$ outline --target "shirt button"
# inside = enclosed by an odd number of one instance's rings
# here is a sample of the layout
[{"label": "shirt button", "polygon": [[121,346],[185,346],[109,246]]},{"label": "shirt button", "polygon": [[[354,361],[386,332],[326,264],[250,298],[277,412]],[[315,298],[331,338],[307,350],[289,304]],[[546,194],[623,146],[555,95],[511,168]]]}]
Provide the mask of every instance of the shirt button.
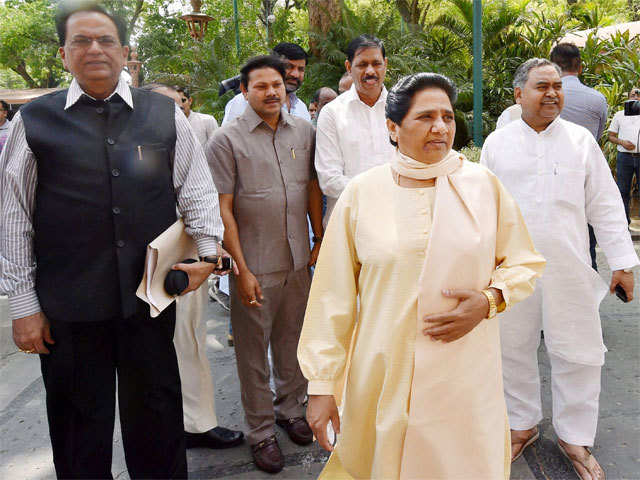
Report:
[{"label": "shirt button", "polygon": [[113,207],[112,210],[113,214],[117,215],[121,213],[121,211],[119,207]]},{"label": "shirt button", "polygon": [[121,248],[125,246],[125,242],[123,240],[119,240],[116,242],[116,246],[119,248]]},{"label": "shirt button", "polygon": [[104,112],[104,108],[102,107],[98,107],[97,106],[96,111],[98,114],[102,114]]},{"label": "shirt button", "polygon": [[111,173],[113,177],[118,177],[120,174],[120,170],[116,168],[112,169]]},{"label": "shirt button", "polygon": [[107,136],[106,141],[109,145],[114,145],[116,143],[114,139],[110,137],[108,137]]},{"label": "shirt button", "polygon": [[294,235],[292,233],[288,235],[289,240],[290,239],[294,239]]}]

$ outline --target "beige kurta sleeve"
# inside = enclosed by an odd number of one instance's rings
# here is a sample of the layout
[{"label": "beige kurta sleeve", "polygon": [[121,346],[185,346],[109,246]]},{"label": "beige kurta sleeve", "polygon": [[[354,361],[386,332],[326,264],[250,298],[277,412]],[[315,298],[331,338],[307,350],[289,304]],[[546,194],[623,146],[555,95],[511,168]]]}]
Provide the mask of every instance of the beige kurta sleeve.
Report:
[{"label": "beige kurta sleeve", "polygon": [[492,276],[490,286],[501,290],[505,301],[499,308],[500,312],[523,300],[533,293],[535,282],[535,278],[541,276],[546,260],[536,251],[518,206],[513,198],[499,180],[492,173],[491,175],[496,186],[498,209],[496,244],[496,269]]},{"label": "beige kurta sleeve", "polygon": [[356,185],[350,184],[340,197],[325,232],[311,287],[302,331],[298,347],[298,359],[303,374],[308,380],[308,395],[339,394],[342,386],[342,376],[346,364],[357,313],[358,280],[360,265],[355,248],[355,209],[353,203]]}]

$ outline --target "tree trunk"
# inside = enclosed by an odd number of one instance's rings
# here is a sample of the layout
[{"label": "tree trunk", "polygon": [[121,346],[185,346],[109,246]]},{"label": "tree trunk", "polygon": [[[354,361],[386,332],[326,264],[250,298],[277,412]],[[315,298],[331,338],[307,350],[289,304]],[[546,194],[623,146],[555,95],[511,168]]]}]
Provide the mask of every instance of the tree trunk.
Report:
[{"label": "tree trunk", "polygon": [[23,78],[27,84],[29,88],[39,88],[40,86],[36,82],[29,74],[26,69],[26,65],[24,61],[22,61],[14,67],[11,67],[11,69]]},{"label": "tree trunk", "polygon": [[311,50],[314,56],[321,56],[318,47],[318,43],[317,36],[327,34],[331,28],[333,24],[341,20],[342,12],[342,0],[308,0],[309,23],[312,34],[310,36],[310,44]]}]

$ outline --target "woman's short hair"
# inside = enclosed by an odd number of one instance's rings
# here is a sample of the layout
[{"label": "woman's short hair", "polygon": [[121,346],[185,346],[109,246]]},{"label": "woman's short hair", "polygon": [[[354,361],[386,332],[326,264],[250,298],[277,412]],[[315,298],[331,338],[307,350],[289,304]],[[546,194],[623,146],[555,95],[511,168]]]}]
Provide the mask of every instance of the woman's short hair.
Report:
[{"label": "woman's short hair", "polygon": [[242,85],[244,85],[245,89],[248,89],[249,75],[254,70],[265,68],[271,68],[277,71],[282,76],[283,82],[286,77],[286,65],[280,57],[273,55],[262,55],[250,58],[240,70],[240,80]]},{"label": "woman's short hair", "polygon": [[[400,125],[411,107],[414,98],[416,94],[425,89],[436,88],[443,90],[447,95],[452,105],[454,105],[457,99],[457,89],[454,83],[447,77],[440,74],[429,72],[422,72],[403,77],[392,87],[387,96],[385,112],[386,117],[398,125]],[[398,146],[393,140],[390,140],[393,145]]]}]

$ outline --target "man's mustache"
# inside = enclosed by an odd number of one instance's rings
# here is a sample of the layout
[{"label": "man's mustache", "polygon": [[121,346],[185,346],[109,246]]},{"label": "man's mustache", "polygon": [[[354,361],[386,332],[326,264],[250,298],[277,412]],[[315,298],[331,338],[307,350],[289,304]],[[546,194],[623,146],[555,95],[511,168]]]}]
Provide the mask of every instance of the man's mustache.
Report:
[{"label": "man's mustache", "polygon": [[364,81],[371,79],[376,80],[380,79],[379,78],[379,77],[375,75],[368,75],[363,78]]},{"label": "man's mustache", "polygon": [[301,83],[299,79],[294,77],[288,76],[287,76],[285,80],[287,82],[295,82],[296,85],[300,85]]}]

